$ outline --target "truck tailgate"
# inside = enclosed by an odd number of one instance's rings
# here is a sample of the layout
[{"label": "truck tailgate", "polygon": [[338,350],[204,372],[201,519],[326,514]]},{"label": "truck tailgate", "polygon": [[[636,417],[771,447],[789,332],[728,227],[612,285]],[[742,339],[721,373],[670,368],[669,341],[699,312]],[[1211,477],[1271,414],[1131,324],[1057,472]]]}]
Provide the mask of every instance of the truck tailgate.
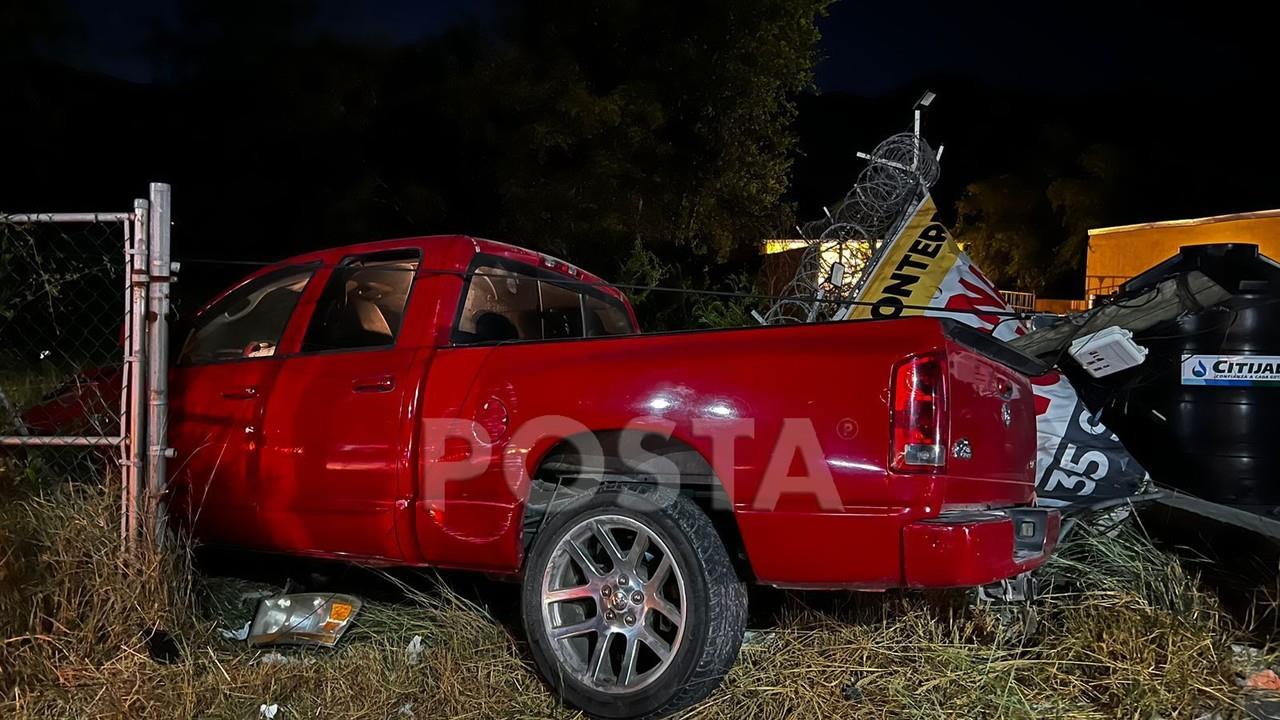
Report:
[{"label": "truck tailgate", "polygon": [[1045,372],[1043,364],[971,328],[955,323],[946,328],[948,339],[950,448],[947,470],[949,481],[943,495],[946,505],[993,504],[1022,504],[1030,501],[1034,494],[1034,468],[1036,449],[1036,426],[1033,393],[1027,374]]}]

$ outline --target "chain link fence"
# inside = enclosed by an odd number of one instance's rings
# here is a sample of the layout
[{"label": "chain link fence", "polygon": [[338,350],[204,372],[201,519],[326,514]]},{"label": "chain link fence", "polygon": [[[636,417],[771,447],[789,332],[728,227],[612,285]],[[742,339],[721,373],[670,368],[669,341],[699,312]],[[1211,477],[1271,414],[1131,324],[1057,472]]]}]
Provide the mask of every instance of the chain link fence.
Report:
[{"label": "chain link fence", "polygon": [[3,432],[8,435],[120,437],[123,356],[122,343],[127,309],[123,292],[126,232],[129,221],[112,218],[81,223],[27,222],[25,217],[12,220],[0,218],[0,401],[3,405]]},{"label": "chain link fence", "polygon": [[[144,502],[155,502],[163,467],[166,360],[161,352],[149,377],[147,359],[168,342],[163,310],[167,303],[168,263],[168,185],[152,185],[152,200],[136,200],[132,211],[115,213],[0,214],[0,472],[41,481],[118,482],[121,491],[121,536],[133,537],[141,527]],[[156,224],[156,197],[162,198],[164,236],[152,242],[150,228]],[[158,295],[156,285],[163,285],[163,303],[152,303],[162,311],[148,315],[148,298]],[[161,460],[151,488],[143,484],[147,469],[156,464],[152,455]],[[149,446],[146,429],[152,414],[159,418]],[[151,256],[162,247],[161,263]]]}]

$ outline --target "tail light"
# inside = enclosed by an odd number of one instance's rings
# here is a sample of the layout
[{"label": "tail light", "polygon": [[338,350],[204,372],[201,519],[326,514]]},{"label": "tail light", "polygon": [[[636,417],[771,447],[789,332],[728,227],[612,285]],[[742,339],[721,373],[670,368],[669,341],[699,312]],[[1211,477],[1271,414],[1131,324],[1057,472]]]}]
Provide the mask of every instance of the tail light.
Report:
[{"label": "tail light", "polygon": [[944,358],[940,353],[906,358],[895,366],[893,372],[890,461],[892,469],[900,471],[922,471],[940,468],[945,465],[946,445],[946,414]]}]

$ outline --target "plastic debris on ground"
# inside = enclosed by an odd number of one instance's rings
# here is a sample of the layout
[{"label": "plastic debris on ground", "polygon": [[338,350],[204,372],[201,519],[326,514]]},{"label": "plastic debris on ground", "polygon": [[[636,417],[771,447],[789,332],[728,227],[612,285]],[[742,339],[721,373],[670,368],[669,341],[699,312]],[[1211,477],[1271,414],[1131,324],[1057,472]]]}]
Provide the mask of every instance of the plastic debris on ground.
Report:
[{"label": "plastic debris on ground", "polygon": [[415,635],[409,643],[406,649],[407,661],[412,664],[417,664],[420,660],[424,649],[421,635]]},{"label": "plastic debris on ground", "polygon": [[230,640],[243,641],[247,639],[250,630],[251,622],[246,622],[242,627],[236,630],[232,630],[223,628],[218,629],[221,635],[224,639]]}]

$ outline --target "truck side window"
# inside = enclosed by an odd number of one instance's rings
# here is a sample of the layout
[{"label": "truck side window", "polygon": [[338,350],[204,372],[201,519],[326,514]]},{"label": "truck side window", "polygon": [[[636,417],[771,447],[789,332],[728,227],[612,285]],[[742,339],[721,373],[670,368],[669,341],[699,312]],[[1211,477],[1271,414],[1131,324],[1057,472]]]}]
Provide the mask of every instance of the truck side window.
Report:
[{"label": "truck side window", "polygon": [[499,266],[496,261],[492,264],[481,263],[474,268],[469,277],[463,304],[453,336],[453,342],[459,345],[517,340],[564,339],[628,334],[636,331],[622,303],[601,298],[579,288],[570,277],[548,279],[551,273],[541,273],[530,266],[528,273]]},{"label": "truck side window", "polygon": [[394,346],[419,262],[419,250],[411,249],[389,251],[344,259],[333,271],[318,300],[303,341],[301,352],[309,352]]},{"label": "truck side window", "polygon": [[542,325],[542,338],[550,339],[582,338],[583,334],[582,296],[578,293],[549,282],[539,282]]},{"label": "truck side window", "polygon": [[542,338],[538,281],[532,277],[499,267],[481,265],[475,268],[469,280],[467,293],[455,333],[455,342],[461,344],[538,339]]},{"label": "truck side window", "polygon": [[315,270],[315,265],[283,268],[256,278],[229,293],[198,318],[179,355],[178,364],[188,365],[273,355],[290,317]]},{"label": "truck side window", "polygon": [[635,332],[629,316],[620,304],[607,302],[599,298],[589,295],[584,295],[584,317],[587,337],[595,337],[630,334]]}]

